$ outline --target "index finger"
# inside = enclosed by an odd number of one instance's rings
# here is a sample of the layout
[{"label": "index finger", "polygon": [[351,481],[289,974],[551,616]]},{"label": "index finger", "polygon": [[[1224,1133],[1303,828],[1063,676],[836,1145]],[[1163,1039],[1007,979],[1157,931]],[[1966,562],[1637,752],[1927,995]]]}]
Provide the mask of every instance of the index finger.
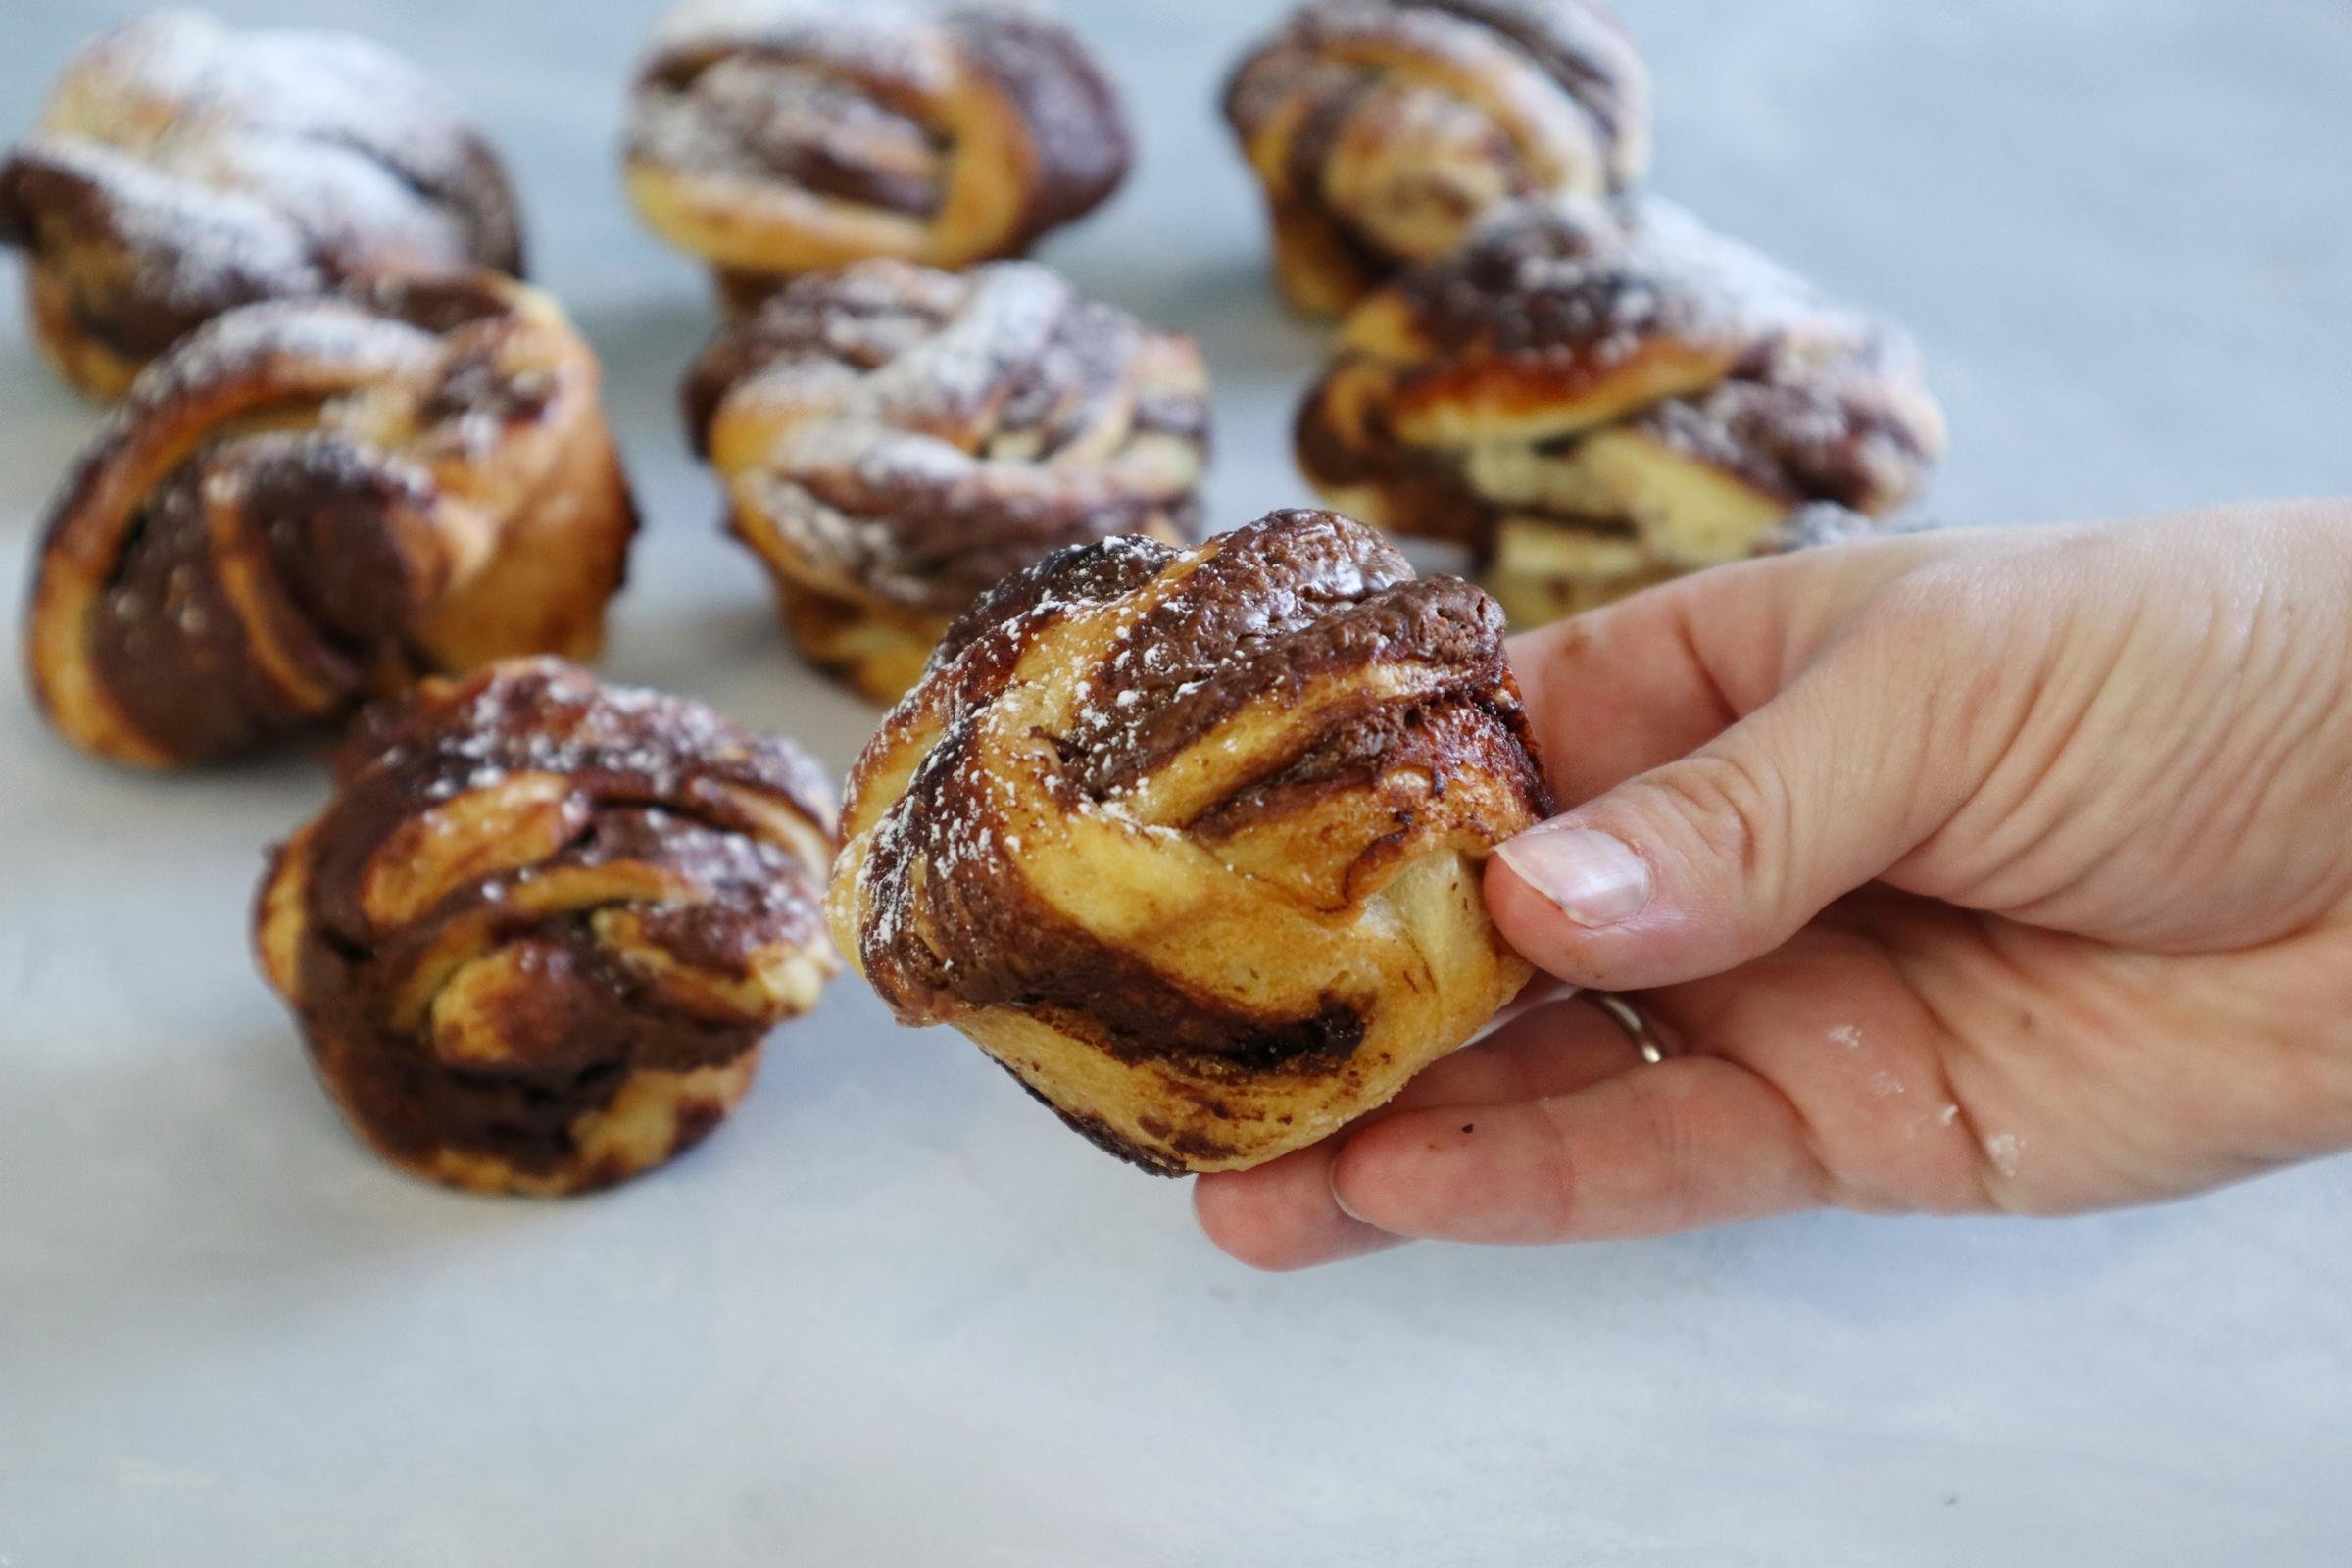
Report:
[{"label": "index finger", "polygon": [[1592,799],[1637,775],[1690,754],[1772,699],[1830,644],[1866,599],[1930,554],[1956,548],[1963,534],[1871,539],[1713,568],[1516,637],[1508,648],[1549,781],[1563,808]]}]

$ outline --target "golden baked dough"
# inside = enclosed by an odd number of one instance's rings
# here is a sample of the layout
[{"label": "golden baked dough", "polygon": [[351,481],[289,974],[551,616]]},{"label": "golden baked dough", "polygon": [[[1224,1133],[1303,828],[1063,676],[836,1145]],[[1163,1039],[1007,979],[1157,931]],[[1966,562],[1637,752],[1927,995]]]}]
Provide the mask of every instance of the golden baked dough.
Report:
[{"label": "golden baked dough", "polygon": [[1019,261],[985,265],[960,275],[881,259],[799,279],[754,315],[720,331],[688,378],[685,399],[693,436],[727,485],[732,529],[771,569],[785,621],[808,659],[879,702],[892,702],[912,683],[949,623],[1000,578],[1066,545],[1126,533],[1184,543],[1198,536],[1197,488],[1205,455],[1208,418],[1206,371],[1188,337],[1146,329],[1124,312],[1080,297],[1048,270]]},{"label": "golden baked dough", "polygon": [[423,672],[460,670],[504,656],[550,651],[583,659],[599,649],[605,604],[621,582],[636,515],[600,409],[598,366],[552,302],[509,278],[484,275],[374,284],[364,297],[244,306],[198,329],[143,373],[69,476],[43,534],[26,629],[25,660],[38,707],[74,745],[116,761],[155,767],[195,765],[254,749],[293,730],[338,722],[368,697],[398,690]]},{"label": "golden baked dough", "polygon": [[1457,578],[1416,579],[1400,554],[1367,529],[1325,512],[1279,513],[1187,552],[1133,538],[1066,550],[1003,583],[962,618],[854,767],[827,908],[839,945],[905,1023],[954,1023],[1080,1132],[1113,1153],[1160,1173],[1244,1168],[1312,1142],[1391,1097],[1416,1070],[1468,1039],[1531,975],[1485,914],[1479,869],[1489,849],[1548,812],[1492,601]]},{"label": "golden baked dough", "polygon": [[1343,311],[1401,267],[1446,256],[1487,210],[1511,199],[1559,193],[1607,194],[1637,181],[1647,163],[1650,90],[1642,62],[1606,0],[1308,0],[1238,66],[1225,92],[1225,114],[1265,191],[1273,226],[1276,277],[1295,306],[1325,315]]},{"label": "golden baked dough", "polygon": [[35,128],[0,166],[0,241],[26,250],[28,298],[36,338],[62,376],[93,396],[118,397],[146,364],[205,320],[244,303],[334,293],[388,275],[491,270],[518,275],[522,259],[517,214],[498,158],[448,99],[406,61],[360,37],[309,31],[236,31],[200,13],[169,9],[137,18],[97,39],[70,63]]},{"label": "golden baked dough", "polygon": [[729,308],[748,310],[787,277],[878,255],[948,268],[1023,254],[1042,233],[1090,213],[1118,185],[1129,164],[1129,139],[1115,92],[1080,39],[1047,11],[1013,0],[931,4],[877,0],[848,6],[819,0],[685,0],[662,21],[633,89],[626,168],[628,190],[645,221],[669,241],[710,263]]},{"label": "golden baked dough", "polygon": [[356,1132],[389,1161],[423,1177],[474,1190],[550,1196],[608,1186],[663,1163],[717,1125],[747,1092],[771,1027],[809,1009],[838,964],[824,935],[818,891],[837,839],[830,799],[812,762],[787,740],[746,734],[698,703],[598,684],[584,671],[550,658],[502,662],[459,680],[430,680],[407,700],[369,714],[343,751],[332,802],[275,853],[257,906],[256,941],[264,975],[297,1014],[316,1072]]},{"label": "golden baked dough", "polygon": [[1882,517],[1913,497],[1943,449],[1943,425],[1907,338],[1880,319],[1830,305],[1788,272],[1659,201],[1562,199],[1499,209],[1458,254],[1409,272],[1366,299],[1345,321],[1335,357],[1300,407],[1297,451],[1305,473],[1330,503],[1397,533],[1465,543],[1515,624],[1537,624],[1683,572],[1781,547],[1783,525],[1799,507],[1822,501]]}]

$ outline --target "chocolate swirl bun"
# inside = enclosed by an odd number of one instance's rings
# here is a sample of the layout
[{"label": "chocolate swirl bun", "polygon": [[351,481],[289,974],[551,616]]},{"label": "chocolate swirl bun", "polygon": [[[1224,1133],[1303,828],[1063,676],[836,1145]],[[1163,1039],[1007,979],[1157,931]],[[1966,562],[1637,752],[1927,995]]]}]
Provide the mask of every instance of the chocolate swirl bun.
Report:
[{"label": "chocolate swirl bun", "polygon": [[958,275],[881,259],[798,280],[755,316],[721,331],[689,376],[684,397],[692,434],[728,485],[732,528],[771,568],[785,621],[808,657],[876,700],[890,703],[911,684],[951,621],[999,579],[1063,546],[1130,532],[1184,543],[1198,536],[1196,489],[1204,460],[1208,419],[1205,368],[1188,337],[1146,329],[1125,313],[1079,297],[1055,274],[1026,262],[992,263]]},{"label": "chocolate swirl bun", "polygon": [[1315,313],[1338,314],[1403,266],[1435,260],[1454,250],[1481,214],[1508,199],[1563,193],[1605,195],[1638,180],[1649,157],[1649,87],[1644,66],[1607,0],[1309,0],[1238,67],[1225,91],[1225,113],[1265,190],[1272,219],[1277,278],[1294,305]]},{"label": "chocolate swirl bun", "polygon": [[339,758],[337,790],[324,810],[276,851],[259,898],[255,938],[264,975],[297,1014],[316,1072],[355,1131],[388,1160],[420,1176],[475,1190],[551,1196],[608,1186],[663,1163],[712,1129],[746,1094],[772,1026],[808,1010],[838,965],[824,935],[818,893],[837,839],[828,793],[812,762],[789,741],[745,733],[700,703],[598,684],[585,671],[552,659],[510,661],[456,681],[430,680],[405,702],[370,713]]},{"label": "chocolate swirl bun", "polygon": [[1468,1039],[1530,976],[1483,911],[1479,865],[1489,848],[1547,813],[1493,601],[1457,578],[1416,579],[1402,556],[1368,530],[1328,513],[1289,511],[1183,553],[1145,539],[1116,539],[1062,552],[1001,584],[967,613],[855,766],[828,906],[837,940],[904,1023],[953,1022],[1084,1135],[1117,1155],[1163,1174],[1248,1167],[1311,1142],[1388,1099],[1419,1068]]},{"label": "chocolate swirl bun", "polygon": [[1788,272],[1659,201],[1601,204],[1571,198],[1500,210],[1457,255],[1410,272],[1367,299],[1346,321],[1336,356],[1300,409],[1297,450],[1306,475],[1332,503],[1398,533],[1454,539],[1472,545],[1515,624],[1538,623],[1679,573],[1777,547],[1775,531],[1799,505],[1828,501],[1878,517],[1910,500],[1942,451],[1942,423],[1907,338],[1880,319],[1830,305]]},{"label": "chocolate swirl bun", "polygon": [[29,308],[39,342],[62,375],[90,394],[119,396],[143,366],[202,322],[240,304],[332,293],[390,274],[489,270],[518,274],[522,257],[516,210],[498,159],[452,103],[406,61],[359,37],[302,31],[236,32],[201,13],[161,10],[101,36],[70,64],[35,129],[0,167],[0,240],[29,253]]},{"label": "chocolate swirl bun", "polygon": [[250,750],[298,727],[328,724],[425,672],[460,670],[503,656],[549,651],[586,658],[600,646],[604,606],[620,583],[636,515],[602,417],[597,364],[550,300],[511,279],[490,275],[376,284],[365,297],[244,306],[200,328],[144,372],[71,473],[46,524],[26,625],[25,659],[36,701],[74,745],[117,761],[158,767],[199,764]]},{"label": "chocolate swirl bun", "polygon": [[746,310],[790,275],[881,255],[949,268],[1024,253],[1039,236],[1093,210],[1117,186],[1129,166],[1129,139],[1115,92],[1078,37],[1051,14],[1018,0],[971,0],[963,4],[826,3],[822,0],[685,0],[662,23],[634,88],[626,163],[629,191],[646,222],[676,245],[710,262],[728,304]]}]

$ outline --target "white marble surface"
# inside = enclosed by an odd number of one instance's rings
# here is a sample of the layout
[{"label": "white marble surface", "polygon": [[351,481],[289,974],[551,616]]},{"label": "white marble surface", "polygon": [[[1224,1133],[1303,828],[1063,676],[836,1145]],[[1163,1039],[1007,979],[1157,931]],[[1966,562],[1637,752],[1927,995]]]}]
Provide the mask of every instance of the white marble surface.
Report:
[{"label": "white marble surface", "polygon": [[[69,756],[37,727],[13,680],[0,693],[0,1568],[154,1564],[1124,1564],[2336,1565],[2352,1559],[2342,1475],[2352,1451],[2352,1164],[2309,1168],[2179,1207],[2061,1223],[1798,1219],[1658,1243],[1513,1253],[1416,1249],[1304,1277],[1253,1277],[1192,1231],[1183,1189],[1117,1168],[1057,1128],[955,1036],[899,1033],[852,983],[778,1042],[756,1096],[721,1136],[671,1171],[607,1198],[553,1206],[465,1200],[388,1174],[342,1134],[247,959],[243,919],[261,846],[311,808],[321,783],[299,760],[174,783],[125,777]],[[2339,0],[1625,0],[1659,74],[1663,188],[1920,331],[1956,435],[1934,510],[1972,521],[2098,514],[2260,493],[2352,489],[2352,11]],[[360,26],[423,58],[480,111],[520,172],[540,269],[608,357],[613,407],[652,519],[610,662],[617,675],[696,692],[847,761],[866,715],[794,667],[675,431],[671,383],[710,319],[698,277],[632,226],[612,177],[617,99],[643,7],[474,0],[220,0],[239,17]],[[1142,166],[1113,208],[1047,252],[1093,288],[1202,336],[1223,393],[1214,516],[1229,524],[1304,496],[1282,451],[1288,405],[1318,341],[1268,302],[1254,201],[1210,113],[1220,64],[1270,8],[1231,0],[1079,7],[1136,102]],[[0,339],[0,635],[13,649],[25,556],[45,492],[93,420],[38,369],[10,312]],[[13,134],[68,48],[114,7],[9,0],[0,48],[0,125]]]}]

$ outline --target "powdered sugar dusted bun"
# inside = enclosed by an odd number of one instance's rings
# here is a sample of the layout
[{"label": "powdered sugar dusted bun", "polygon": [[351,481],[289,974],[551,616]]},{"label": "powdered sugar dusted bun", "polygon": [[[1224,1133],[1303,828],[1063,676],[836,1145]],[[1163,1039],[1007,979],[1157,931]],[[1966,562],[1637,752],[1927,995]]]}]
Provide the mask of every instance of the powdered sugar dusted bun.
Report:
[{"label": "powdered sugar dusted bun", "polygon": [[515,653],[554,652],[585,658],[600,646],[604,606],[620,583],[636,515],[605,425],[594,358],[549,299],[506,277],[487,274],[375,283],[359,298],[263,303],[224,314],[183,340],[142,373],[68,477],[43,532],[26,630],[25,661],[37,704],[62,735],[94,755],[145,766],[190,766],[254,749],[296,730],[339,722],[369,696]]},{"label": "powdered sugar dusted bun", "polygon": [[1312,1142],[1390,1098],[1415,1071],[1472,1035],[1530,976],[1485,915],[1478,867],[1491,847],[1548,813],[1492,600],[1457,578],[1416,578],[1400,554],[1370,531],[1329,513],[1290,511],[1184,552],[1145,539],[1116,539],[1064,551],[1005,581],[965,614],[853,769],[828,907],[837,941],[905,1024],[954,1023],[1076,1129],[1115,1154],[1159,1172],[1244,1168]]},{"label": "powdered sugar dusted bun", "polygon": [[99,38],[69,64],[38,124],[0,168],[0,240],[27,251],[29,298],[37,336],[63,375],[96,396],[118,396],[145,363],[220,311],[259,300],[316,296],[388,274],[490,270],[518,274],[522,256],[515,207],[498,159],[449,99],[402,58],[355,36],[306,31],[235,31],[202,13],[172,10],[147,14]]},{"label": "powdered sugar dusted bun", "polygon": [[257,906],[257,945],[264,974],[297,1014],[317,1073],[356,1132],[394,1164],[434,1180],[482,1191],[552,1195],[609,1186],[665,1161],[711,1130],[746,1094],[769,1030],[811,1007],[836,965],[817,902],[836,839],[831,798],[813,763],[788,740],[746,733],[699,703],[597,683],[584,670],[545,658],[500,663],[460,681],[428,681],[411,700],[370,713],[341,757],[334,799],[275,853]]},{"label": "powdered sugar dusted bun", "polygon": [[730,305],[748,309],[784,277],[878,255],[950,268],[1024,253],[1042,233],[1089,213],[1116,187],[1129,166],[1129,138],[1114,90],[1083,43],[1054,15],[1022,0],[931,4],[879,0],[687,0],[661,24],[634,89],[626,160],[629,191],[645,220],[667,239],[711,263]]},{"label": "powdered sugar dusted bun", "polygon": [[1296,306],[1318,313],[1339,313],[1402,266],[1434,260],[1453,250],[1480,216],[1501,201],[1559,193],[1606,194],[1638,180],[1649,157],[1649,87],[1644,66],[1607,0],[1308,0],[1238,66],[1225,91],[1225,113],[1266,192],[1273,224],[1277,279]]},{"label": "powdered sugar dusted bun", "polygon": [[1457,254],[1408,272],[1366,299],[1345,321],[1336,355],[1301,406],[1297,434],[1301,467],[1331,503],[1396,532],[1468,543],[1515,623],[1536,624],[1680,573],[1775,548],[1781,526],[1795,509],[1817,501],[1883,517],[1913,498],[1943,448],[1943,425],[1909,340],[1884,320],[1831,304],[1785,270],[1658,200],[1600,203],[1572,198],[1499,209]]},{"label": "powdered sugar dusted bun", "polygon": [[1205,369],[1189,338],[1146,328],[1120,310],[1080,297],[1058,276],[1031,263],[996,262],[957,275],[885,259],[798,279],[755,315],[719,331],[688,377],[684,397],[693,436],[727,484],[732,527],[772,571],[785,620],[809,658],[882,703],[909,686],[950,622],[997,580],[1059,548],[1124,533],[1185,543],[1198,535],[1197,498],[1209,422]]}]

